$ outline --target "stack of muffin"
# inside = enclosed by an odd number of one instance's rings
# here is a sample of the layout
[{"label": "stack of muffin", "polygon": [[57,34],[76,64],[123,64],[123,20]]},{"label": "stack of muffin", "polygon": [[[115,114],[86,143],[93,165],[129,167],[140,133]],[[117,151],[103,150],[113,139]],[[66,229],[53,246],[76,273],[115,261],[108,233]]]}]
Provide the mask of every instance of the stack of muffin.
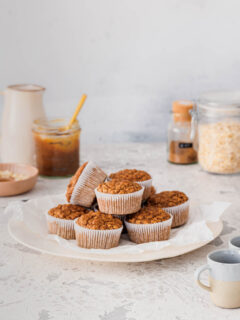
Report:
[{"label": "stack of muffin", "polygon": [[164,191],[157,194],[152,184],[152,177],[145,171],[133,169],[127,169],[108,175],[93,162],[91,161],[85,163],[80,167],[72,178],[67,188],[66,198],[69,204],[59,204],[57,207],[50,209],[46,216],[47,220],[49,233],[56,234],[66,239],[76,239],[78,246],[85,248],[94,248],[107,249],[118,246],[121,235],[125,226],[130,240],[136,243],[143,243],[155,241],[169,240],[171,228],[181,226],[187,222],[189,214],[189,201],[187,196],[183,192],[177,191]]}]

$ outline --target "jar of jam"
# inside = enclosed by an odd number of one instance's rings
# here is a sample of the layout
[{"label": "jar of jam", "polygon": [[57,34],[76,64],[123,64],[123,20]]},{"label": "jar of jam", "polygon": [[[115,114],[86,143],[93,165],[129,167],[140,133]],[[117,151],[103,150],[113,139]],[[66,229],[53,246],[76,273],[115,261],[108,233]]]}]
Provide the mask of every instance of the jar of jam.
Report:
[{"label": "jar of jam", "polygon": [[39,170],[40,175],[55,177],[64,177],[73,175],[79,167],[79,139],[81,130],[78,121],[75,121],[70,129],[65,129],[69,121],[68,119],[56,119],[52,120],[40,119],[34,121],[33,128],[33,133],[35,145],[36,165]]}]

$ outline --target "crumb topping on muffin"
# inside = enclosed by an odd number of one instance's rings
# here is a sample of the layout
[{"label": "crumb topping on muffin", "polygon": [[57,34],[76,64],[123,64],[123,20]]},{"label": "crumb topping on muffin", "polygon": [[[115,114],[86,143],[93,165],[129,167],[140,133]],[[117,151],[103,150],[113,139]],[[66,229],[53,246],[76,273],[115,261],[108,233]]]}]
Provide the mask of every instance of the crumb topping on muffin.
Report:
[{"label": "crumb topping on muffin", "polygon": [[145,207],[136,213],[133,214],[127,217],[127,221],[134,224],[152,224],[162,222],[167,220],[171,218],[170,214],[166,212],[162,209],[158,207],[150,206],[149,207]]},{"label": "crumb topping on muffin", "polygon": [[150,180],[151,178],[151,176],[146,172],[142,170],[130,169],[124,169],[126,170],[122,170],[115,173],[110,174],[109,178],[114,179],[123,180],[127,180],[135,182]]},{"label": "crumb topping on muffin", "polygon": [[84,215],[83,215],[78,219],[76,221],[77,224],[85,228],[96,230],[107,230],[118,229],[122,227],[122,223],[120,219],[112,216],[113,215],[101,213],[100,211],[93,212],[95,211],[90,211],[90,212]]},{"label": "crumb topping on muffin", "polygon": [[151,186],[151,191],[150,195],[152,195],[156,194],[156,188],[153,186]]},{"label": "crumb topping on muffin", "polygon": [[150,197],[147,202],[147,204],[151,206],[153,205],[158,206],[162,208],[164,208],[176,206],[182,204],[187,201],[188,201],[188,197],[183,192],[177,191],[163,191],[165,192],[158,193],[150,196]]},{"label": "crumb topping on muffin", "polygon": [[140,185],[134,182],[129,181],[125,180],[117,180],[113,179],[113,180],[105,182],[99,185],[97,189],[100,192],[108,194],[127,194],[135,192],[141,190],[142,188]]},{"label": "crumb topping on muffin", "polygon": [[59,204],[58,206],[53,208],[48,211],[48,214],[56,218],[64,219],[69,220],[73,220],[83,215],[90,211],[89,210],[83,207],[78,205],[66,204]]},{"label": "crumb topping on muffin", "polygon": [[68,202],[70,202],[71,196],[74,188],[78,180],[78,179],[87,165],[89,163],[87,162],[86,162],[81,166],[79,168],[73,176],[70,181],[67,187],[66,198]]}]

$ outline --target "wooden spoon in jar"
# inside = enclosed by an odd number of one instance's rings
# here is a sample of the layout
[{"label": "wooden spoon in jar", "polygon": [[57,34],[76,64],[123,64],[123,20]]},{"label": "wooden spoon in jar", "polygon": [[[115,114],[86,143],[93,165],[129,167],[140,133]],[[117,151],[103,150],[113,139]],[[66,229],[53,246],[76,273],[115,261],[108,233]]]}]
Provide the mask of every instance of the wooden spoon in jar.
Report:
[{"label": "wooden spoon in jar", "polygon": [[79,113],[82,108],[87,97],[87,95],[85,94],[83,94],[80,101],[79,102],[72,117],[67,126],[59,128],[59,131],[66,131],[70,129],[75,121]]}]

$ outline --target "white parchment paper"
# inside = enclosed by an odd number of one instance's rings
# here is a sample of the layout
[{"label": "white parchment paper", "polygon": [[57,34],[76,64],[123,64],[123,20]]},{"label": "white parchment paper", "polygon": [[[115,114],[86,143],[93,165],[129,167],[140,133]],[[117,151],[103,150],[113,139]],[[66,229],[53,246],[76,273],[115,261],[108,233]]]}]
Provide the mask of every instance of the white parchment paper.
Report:
[{"label": "white parchment paper", "polygon": [[[210,241],[213,239],[213,235],[206,223],[208,221],[218,221],[223,213],[230,205],[230,203],[224,202],[213,202],[209,204],[199,204],[192,201],[190,204],[190,217],[188,223],[181,227],[173,229],[171,231],[170,239],[166,241],[155,242],[140,244],[136,244],[130,241],[126,235],[122,235],[119,247],[106,250],[104,250],[104,254],[131,253],[135,254],[150,250],[160,250],[160,249],[170,245],[180,246],[197,243],[205,241]],[[22,222],[22,224],[33,232],[39,235],[44,239],[49,239],[49,241],[56,241],[60,246],[81,252],[91,251],[95,253],[101,253],[103,249],[85,249],[77,246],[75,240],[65,240],[56,235],[52,235],[48,234],[46,219],[45,214],[49,209],[60,204],[66,203],[64,195],[58,195],[54,196],[47,196],[23,203],[16,202],[11,204],[6,208],[4,213],[8,218],[17,220]]]}]

